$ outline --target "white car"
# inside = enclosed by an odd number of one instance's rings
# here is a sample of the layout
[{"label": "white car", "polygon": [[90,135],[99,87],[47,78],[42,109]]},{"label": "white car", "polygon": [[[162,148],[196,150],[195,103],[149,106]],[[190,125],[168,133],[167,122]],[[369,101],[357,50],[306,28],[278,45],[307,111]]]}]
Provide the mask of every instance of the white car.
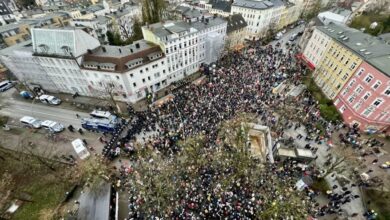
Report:
[{"label": "white car", "polygon": [[58,98],[50,95],[41,95],[40,97],[39,95],[39,100],[43,103],[55,105],[59,105],[61,102],[62,101]]},{"label": "white car", "polygon": [[80,158],[81,159],[83,160],[89,157],[90,155],[90,154],[86,147],[81,139],[77,139],[73,141],[71,142],[73,143],[71,143],[75,151]]},{"label": "white car", "polygon": [[20,121],[21,123],[29,127],[35,128],[37,129],[41,128],[41,125],[42,121],[29,116],[25,116],[20,119]]},{"label": "white car", "polygon": [[52,132],[58,133],[59,132],[63,131],[65,126],[60,123],[49,120],[46,120],[41,123],[41,125],[42,127]]},{"label": "white car", "polygon": [[16,84],[8,80],[6,80],[1,82],[0,83],[0,92],[3,92],[11,88]]}]

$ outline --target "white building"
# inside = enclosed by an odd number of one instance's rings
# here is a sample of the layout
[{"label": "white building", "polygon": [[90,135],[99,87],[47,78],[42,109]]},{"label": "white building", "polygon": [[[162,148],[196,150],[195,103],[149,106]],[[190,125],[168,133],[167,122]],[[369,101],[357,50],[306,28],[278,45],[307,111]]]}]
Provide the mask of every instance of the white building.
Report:
[{"label": "white building", "polygon": [[227,21],[220,18],[208,18],[195,22],[187,21],[158,23],[142,27],[144,39],[160,46],[162,51],[164,51],[167,58],[168,80],[171,82],[181,79],[197,71],[202,63],[209,64],[216,61],[221,54],[224,46],[226,35],[227,25]]},{"label": "white building", "polygon": [[91,19],[74,19],[70,21],[70,25],[76,27],[86,27],[91,29],[92,31],[89,32],[92,36],[98,39],[102,43],[107,42],[107,38],[106,33],[111,30],[112,30],[113,23],[113,19],[111,17],[107,16],[98,16]]},{"label": "white building", "polygon": [[326,25],[330,24],[328,23],[333,23],[341,25],[345,25],[349,18],[352,12],[349,10],[348,10],[336,8],[332,10],[319,13],[317,17],[321,20],[320,21]]},{"label": "white building", "polygon": [[114,94],[116,99],[122,101],[135,102],[145,97],[147,93],[153,93],[169,85],[167,78],[168,72],[166,69],[167,60],[159,46],[150,43],[143,40],[141,40],[129,45],[121,47],[115,46],[102,46],[90,52],[84,56],[81,69],[82,73],[87,76],[89,80],[88,84],[91,90],[98,94],[104,95],[104,90],[112,86],[114,87]]},{"label": "white building", "polygon": [[267,30],[271,27],[279,28],[279,26],[285,26],[278,23],[284,22],[285,18],[281,19],[283,13],[287,16],[287,10],[285,4],[282,0],[259,1],[253,0],[236,0],[232,5],[231,14],[241,14],[244,18],[248,25],[247,28],[251,34],[251,38],[264,35]]},{"label": "white building", "polygon": [[[20,81],[32,87],[38,86],[49,92],[60,92],[73,94],[77,93],[84,96],[101,97],[112,95],[117,101],[134,102],[146,97],[147,94],[156,92],[173,82],[182,78],[174,75],[179,71],[190,74],[198,70],[201,61],[205,61],[205,56],[212,56],[207,59],[213,60],[215,54],[209,54],[205,48],[207,33],[213,33],[210,44],[217,40],[223,43],[213,31],[198,33],[197,37],[202,39],[202,46],[194,43],[199,41],[193,37],[193,47],[187,47],[188,50],[181,50],[183,56],[191,57],[182,63],[172,64],[174,60],[179,59],[178,53],[170,54],[172,60],[170,64],[160,46],[144,40],[135,42],[131,45],[120,47],[114,46],[100,45],[99,41],[79,28],[55,29],[33,28],[32,33],[32,44],[21,48],[10,51],[0,56],[1,61],[10,69]],[[192,57],[195,50],[202,51],[202,58]],[[210,25],[211,30],[217,26]]]},{"label": "white building", "polygon": [[327,35],[317,29],[314,29],[312,36],[308,42],[305,49],[304,50],[303,55],[303,59],[305,59],[311,67],[315,68],[320,62],[325,53],[328,49],[330,47],[330,43],[332,39]]}]

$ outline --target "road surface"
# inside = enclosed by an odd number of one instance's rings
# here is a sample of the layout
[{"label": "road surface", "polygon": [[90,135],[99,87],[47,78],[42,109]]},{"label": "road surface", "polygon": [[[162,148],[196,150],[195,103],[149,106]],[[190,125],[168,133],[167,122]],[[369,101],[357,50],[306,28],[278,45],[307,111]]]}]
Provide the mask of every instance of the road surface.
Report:
[{"label": "road surface", "polygon": [[90,117],[87,113],[75,111],[67,109],[62,109],[61,106],[55,106],[43,105],[39,103],[33,102],[29,102],[17,100],[13,99],[11,95],[15,90],[12,89],[0,94],[0,115],[8,116],[17,120],[24,116],[31,116],[38,119],[43,120],[50,120],[59,122],[66,126],[71,125],[77,128],[81,127],[80,120],[76,118],[76,114],[80,115],[80,117]]},{"label": "road surface", "polygon": [[[284,34],[283,35],[280,40],[274,40],[269,43],[270,45],[275,46],[279,41],[281,44],[283,49],[287,48],[285,46],[286,41],[287,42],[289,42],[289,38],[294,34],[298,34],[297,33],[304,30],[305,24],[301,24],[303,25],[299,25],[292,29],[288,28],[286,28],[286,33]],[[297,44],[298,40],[299,42],[300,35],[296,40],[291,43],[293,43]]]}]

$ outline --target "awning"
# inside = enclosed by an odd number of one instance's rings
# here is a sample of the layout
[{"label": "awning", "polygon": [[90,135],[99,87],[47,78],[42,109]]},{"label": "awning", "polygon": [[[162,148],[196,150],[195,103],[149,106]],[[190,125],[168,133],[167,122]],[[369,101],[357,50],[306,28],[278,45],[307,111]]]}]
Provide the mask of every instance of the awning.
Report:
[{"label": "awning", "polygon": [[305,64],[310,68],[308,69],[315,70],[315,65],[308,60],[304,55],[303,53],[300,53],[296,55],[297,58],[303,60]]}]

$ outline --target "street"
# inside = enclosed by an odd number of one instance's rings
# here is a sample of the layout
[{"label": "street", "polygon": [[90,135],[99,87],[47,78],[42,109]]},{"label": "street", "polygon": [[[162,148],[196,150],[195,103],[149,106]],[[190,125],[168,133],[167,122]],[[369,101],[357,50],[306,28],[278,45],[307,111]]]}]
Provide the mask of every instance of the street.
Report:
[{"label": "street", "polygon": [[[286,49],[286,44],[284,43],[289,42],[289,40],[290,36],[304,30],[304,23],[303,25],[299,25],[292,29],[288,28],[286,28],[286,33],[284,34],[283,35],[280,40],[273,40],[273,41],[269,43],[270,46],[271,44],[274,48],[278,42],[280,42],[283,49]],[[298,41],[300,37],[299,35],[298,38],[294,41],[292,42],[296,44]]]},{"label": "street", "polygon": [[61,106],[56,106],[42,105],[42,104],[30,101],[30,103],[28,102],[16,100],[11,97],[11,95],[15,90],[12,89],[0,94],[0,101],[1,99],[0,108],[0,114],[13,118],[17,120],[24,116],[31,116],[38,119],[43,120],[50,120],[59,122],[66,126],[71,125],[77,128],[81,127],[80,120],[76,118],[76,114],[80,115],[80,117],[90,117],[87,113],[70,110],[66,109],[62,109]]}]

